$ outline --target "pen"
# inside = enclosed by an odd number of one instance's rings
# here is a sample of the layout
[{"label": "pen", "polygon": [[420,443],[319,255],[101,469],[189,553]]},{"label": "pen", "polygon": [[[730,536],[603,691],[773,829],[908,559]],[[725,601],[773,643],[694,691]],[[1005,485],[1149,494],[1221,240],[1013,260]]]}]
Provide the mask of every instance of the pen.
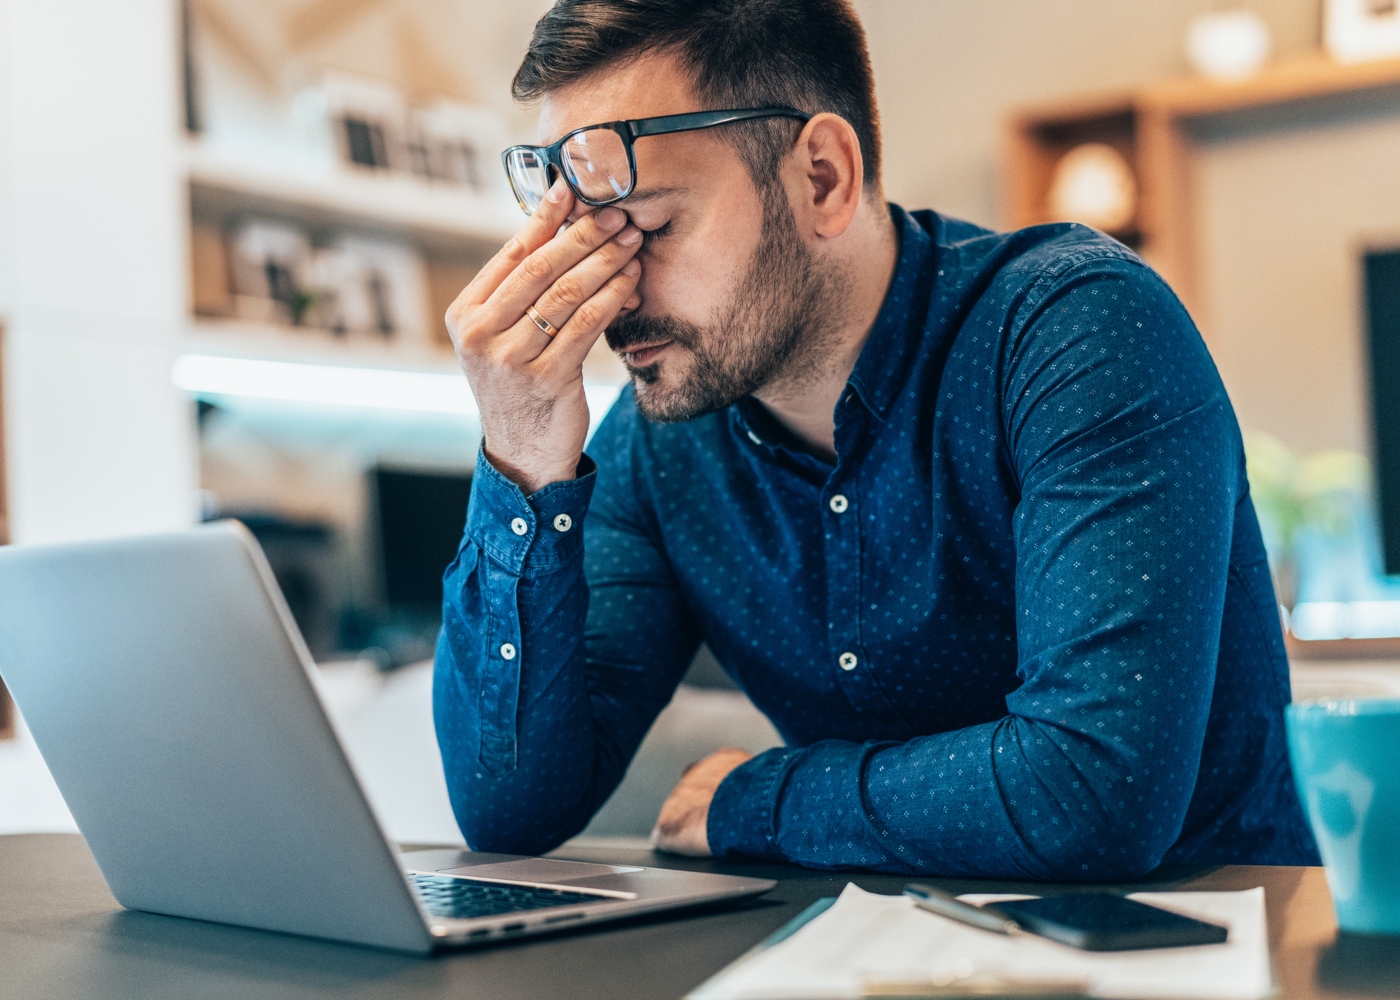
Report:
[{"label": "pen", "polygon": [[953,895],[930,885],[921,883],[909,883],[902,890],[921,908],[967,925],[1007,935],[1020,934],[1022,930],[1019,924],[991,905],[979,907],[959,900]]}]

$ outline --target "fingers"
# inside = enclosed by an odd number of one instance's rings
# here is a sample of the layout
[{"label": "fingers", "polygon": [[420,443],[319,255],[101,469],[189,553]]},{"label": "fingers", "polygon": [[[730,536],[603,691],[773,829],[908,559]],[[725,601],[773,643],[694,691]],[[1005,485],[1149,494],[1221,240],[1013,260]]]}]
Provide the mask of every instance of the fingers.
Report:
[{"label": "fingers", "polygon": [[554,325],[562,327],[577,309],[615,275],[640,248],[644,237],[641,230],[629,224],[611,239],[557,279],[533,304],[535,309]]},{"label": "fingers", "polygon": [[615,207],[608,207],[584,217],[537,249],[527,254],[487,299],[483,308],[498,329],[503,329],[514,323],[527,307],[536,302],[555,281],[618,234],[627,222],[626,213]]},{"label": "fingers", "polygon": [[561,177],[554,184],[526,223],[478,273],[459,296],[454,305],[478,305],[486,301],[506,277],[510,275],[530,254],[549,242],[569,216],[574,207],[574,197]]},{"label": "fingers", "polygon": [[541,356],[551,364],[557,364],[568,369],[578,368],[598,338],[620,313],[626,303],[636,298],[636,289],[641,273],[641,263],[634,259],[626,262],[618,273],[614,275],[591,297],[581,304],[555,336],[554,342]]},{"label": "fingers", "polygon": [[656,849],[691,856],[706,856],[710,854],[706,828],[710,798],[691,789],[683,779],[670,794],[662,807],[651,834],[651,843]]}]

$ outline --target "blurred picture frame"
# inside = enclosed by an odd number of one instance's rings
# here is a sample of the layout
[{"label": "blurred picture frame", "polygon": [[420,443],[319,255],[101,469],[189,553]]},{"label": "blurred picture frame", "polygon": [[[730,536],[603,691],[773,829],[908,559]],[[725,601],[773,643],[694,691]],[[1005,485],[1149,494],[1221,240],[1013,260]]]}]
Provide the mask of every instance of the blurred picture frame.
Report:
[{"label": "blurred picture frame", "polygon": [[487,110],[453,101],[441,100],[430,105],[411,108],[409,120],[410,147],[414,172],[430,180],[462,186],[479,194],[500,186],[499,154],[507,145],[505,130],[497,117]]},{"label": "blurred picture frame", "polygon": [[329,116],[338,154],[342,162],[350,166],[370,170],[410,170],[412,166],[407,130],[408,106],[403,94],[394,86],[379,81],[340,74],[327,74],[322,83],[326,101],[326,111]]},{"label": "blurred picture frame", "polygon": [[1338,62],[1349,63],[1400,57],[1400,0],[1326,0],[1324,20],[1324,39],[1327,50]]}]

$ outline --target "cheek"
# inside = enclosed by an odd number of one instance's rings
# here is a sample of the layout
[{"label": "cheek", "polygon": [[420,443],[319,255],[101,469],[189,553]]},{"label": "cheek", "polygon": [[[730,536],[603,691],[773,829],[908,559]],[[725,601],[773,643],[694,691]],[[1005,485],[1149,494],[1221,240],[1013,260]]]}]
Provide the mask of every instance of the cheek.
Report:
[{"label": "cheek", "polygon": [[727,307],[736,288],[745,276],[748,257],[722,238],[706,238],[697,234],[695,238],[670,238],[648,248],[644,259],[640,290],[643,300],[642,312],[654,315],[668,315],[702,325],[719,309]]}]

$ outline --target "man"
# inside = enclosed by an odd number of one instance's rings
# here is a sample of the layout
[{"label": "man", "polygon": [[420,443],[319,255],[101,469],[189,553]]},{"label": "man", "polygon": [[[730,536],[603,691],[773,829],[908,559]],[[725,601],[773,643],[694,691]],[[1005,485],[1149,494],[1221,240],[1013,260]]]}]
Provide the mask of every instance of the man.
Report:
[{"label": "man", "polygon": [[[540,21],[513,88],[518,99],[541,99],[540,146],[511,150],[506,163],[530,221],[457,299],[447,320],[482,413],[484,435],[463,544],[447,575],[435,684],[435,717],[455,812],[473,848],[542,853],[579,831],[609,795],[703,639],[788,743],[758,756],[723,750],[690,769],[665,804],[653,839],[678,853],[777,858],[819,867],[1048,879],[1131,879],[1165,862],[1317,863],[1289,773],[1281,716],[1290,693],[1280,628],[1232,409],[1201,340],[1171,291],[1127,249],[1086,228],[1060,224],[1003,236],[929,212],[907,213],[881,197],[878,123],[863,32],[845,0],[560,0]],[[628,365],[631,381],[584,455],[583,357],[601,334]]]}]

